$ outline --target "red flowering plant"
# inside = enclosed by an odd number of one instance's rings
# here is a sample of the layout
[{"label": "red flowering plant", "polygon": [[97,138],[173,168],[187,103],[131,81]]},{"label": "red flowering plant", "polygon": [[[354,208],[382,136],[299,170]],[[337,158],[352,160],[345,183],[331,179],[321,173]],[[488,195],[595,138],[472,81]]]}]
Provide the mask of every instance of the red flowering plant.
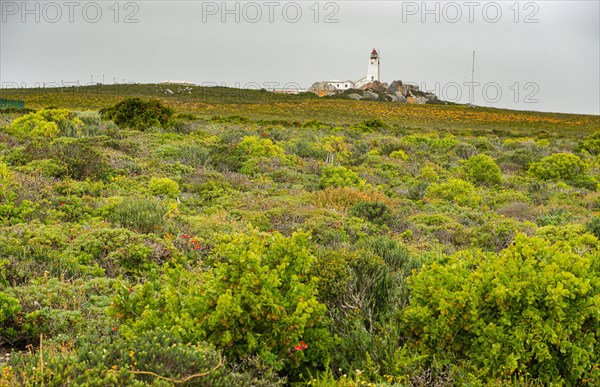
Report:
[{"label": "red flowering plant", "polygon": [[296,351],[302,351],[308,348],[308,346],[302,341],[300,341],[299,344],[293,346]]},{"label": "red flowering plant", "polygon": [[210,249],[206,244],[203,238],[199,236],[190,234],[183,233],[177,237],[173,237],[173,244],[191,261],[197,261],[199,257],[204,258],[207,256],[210,251]]}]

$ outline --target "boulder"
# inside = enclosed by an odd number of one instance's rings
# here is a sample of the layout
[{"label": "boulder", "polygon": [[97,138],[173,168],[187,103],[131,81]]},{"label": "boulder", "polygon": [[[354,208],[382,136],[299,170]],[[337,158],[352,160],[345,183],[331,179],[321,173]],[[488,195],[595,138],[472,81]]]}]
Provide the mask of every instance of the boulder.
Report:
[{"label": "boulder", "polygon": [[421,95],[422,93],[417,85],[409,84],[404,84],[402,90],[402,92],[405,97]]},{"label": "boulder", "polygon": [[363,99],[363,95],[362,97],[361,95],[356,93],[353,93],[348,95],[348,98],[355,100],[359,100]]},{"label": "boulder", "polygon": [[401,103],[405,103],[407,102],[406,98],[402,93],[401,91],[397,91],[395,94],[395,95],[397,98],[397,102]]},{"label": "boulder", "polygon": [[379,97],[380,96],[376,93],[372,91],[368,90],[367,89],[364,93],[364,98],[368,100],[377,100]]},{"label": "boulder", "polygon": [[385,96],[387,101],[394,102],[398,102],[398,99],[396,95],[392,94],[386,94]]},{"label": "boulder", "polygon": [[406,99],[409,104],[425,104],[427,103],[427,99],[423,97],[419,96],[415,97],[416,96],[408,96]]},{"label": "boulder", "polygon": [[333,86],[331,85],[327,82],[321,81],[323,82],[317,82],[313,83],[308,90],[308,91],[318,95],[319,96],[326,96],[335,94],[338,90]]},{"label": "boulder", "polygon": [[370,90],[378,92],[387,92],[388,87],[387,84],[379,82],[380,81],[375,81],[373,82],[367,83],[360,87],[360,90]]},{"label": "boulder", "polygon": [[388,92],[395,94],[398,92],[402,93],[403,89],[403,85],[402,81],[398,80],[396,80],[392,82],[388,88]]}]

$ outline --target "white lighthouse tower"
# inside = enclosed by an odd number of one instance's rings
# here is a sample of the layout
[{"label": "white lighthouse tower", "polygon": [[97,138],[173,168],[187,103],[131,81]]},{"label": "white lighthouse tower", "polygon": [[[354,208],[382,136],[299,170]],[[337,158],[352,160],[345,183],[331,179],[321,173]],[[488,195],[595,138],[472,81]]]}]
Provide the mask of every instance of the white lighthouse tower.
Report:
[{"label": "white lighthouse tower", "polygon": [[376,49],[374,48],[371,54],[369,64],[366,81],[369,83],[376,81],[380,81],[380,64],[379,55]]},{"label": "white lighthouse tower", "polygon": [[367,76],[356,81],[346,80],[344,81],[338,80],[315,82],[308,90],[320,96],[329,95],[350,89],[360,89],[374,82],[381,82],[380,75],[380,56],[376,49],[374,48],[371,53],[368,67]]}]

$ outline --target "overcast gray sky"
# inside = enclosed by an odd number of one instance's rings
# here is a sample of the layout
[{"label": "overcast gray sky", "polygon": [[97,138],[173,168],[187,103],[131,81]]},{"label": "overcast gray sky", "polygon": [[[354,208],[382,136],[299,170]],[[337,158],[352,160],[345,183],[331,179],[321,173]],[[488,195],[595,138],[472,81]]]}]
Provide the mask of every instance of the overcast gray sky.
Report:
[{"label": "overcast gray sky", "polygon": [[380,49],[382,80],[388,82],[398,79],[417,84],[447,100],[468,103],[472,55],[475,49],[475,104],[529,110],[600,114],[600,1],[505,1],[489,2],[467,1],[296,1],[216,2],[206,1],[31,1],[27,2],[0,0],[0,81],[2,87],[27,86],[52,82],[83,83],[93,81],[156,83],[167,79],[185,80],[200,84],[221,84],[232,87],[280,86],[294,83],[306,88],[314,81],[334,79],[358,80],[366,75],[369,54],[374,47]]}]

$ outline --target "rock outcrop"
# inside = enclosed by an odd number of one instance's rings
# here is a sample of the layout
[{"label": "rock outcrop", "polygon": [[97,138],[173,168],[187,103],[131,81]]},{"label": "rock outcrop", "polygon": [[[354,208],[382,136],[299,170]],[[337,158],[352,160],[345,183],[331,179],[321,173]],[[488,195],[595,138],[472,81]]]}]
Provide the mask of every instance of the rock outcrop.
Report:
[{"label": "rock outcrop", "polygon": [[329,82],[317,82],[313,83],[308,90],[308,91],[318,95],[319,96],[326,96],[336,94],[339,90],[334,86],[328,83]]},{"label": "rock outcrop", "polygon": [[388,89],[388,84],[377,81],[373,81],[375,82],[367,83],[361,87],[360,86],[360,90],[364,90],[362,91],[368,90],[376,92],[386,92]]},{"label": "rock outcrop", "polygon": [[389,84],[377,81],[365,84],[359,89],[340,90],[328,82],[316,82],[307,90],[321,96],[325,96],[340,95],[353,100],[357,100],[386,101],[396,103],[423,104],[447,104],[439,99],[434,93],[421,91],[418,85],[412,84],[405,84],[400,80],[396,80]]},{"label": "rock outcrop", "polygon": [[379,99],[379,95],[375,92],[370,90],[365,90],[364,93],[364,99],[371,100],[375,100]]}]

